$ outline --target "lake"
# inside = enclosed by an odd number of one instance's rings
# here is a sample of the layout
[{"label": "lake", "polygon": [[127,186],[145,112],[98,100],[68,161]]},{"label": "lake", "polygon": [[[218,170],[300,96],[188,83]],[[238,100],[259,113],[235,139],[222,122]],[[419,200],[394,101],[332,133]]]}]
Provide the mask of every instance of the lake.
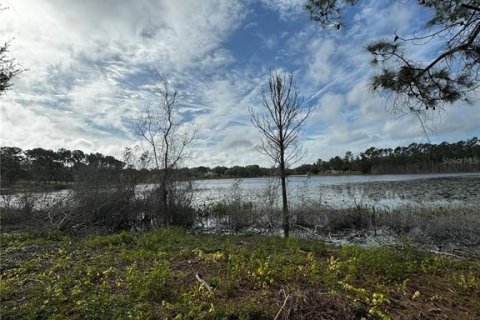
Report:
[{"label": "lake", "polygon": [[[288,176],[287,184],[289,203],[291,207],[302,205],[323,205],[335,208],[344,208],[359,205],[367,205],[382,209],[406,207],[463,205],[471,205],[480,206],[480,172],[476,173],[432,174],[386,175],[315,176]],[[194,188],[193,205],[198,208],[220,201],[236,199],[257,204],[269,204],[280,207],[281,202],[279,178],[246,178],[244,179],[220,179],[194,180]],[[48,199],[62,198],[69,194],[69,189],[55,192],[37,193],[36,198],[45,200],[36,204],[41,207],[49,203]],[[137,191],[141,193],[143,188],[152,188],[148,185],[139,185]],[[3,196],[0,206],[5,205]],[[17,199],[12,199],[14,204]]]},{"label": "lake", "polygon": [[[368,205],[380,208],[392,208],[412,206],[480,205],[480,172],[475,173],[431,174],[383,175],[316,176],[292,176],[288,178],[287,186],[290,202],[293,206],[308,203],[322,204],[336,208],[349,207],[357,205]],[[280,202],[280,192],[278,179],[268,178],[247,178],[243,179],[223,179],[195,180],[194,205],[204,205],[234,197],[238,197],[245,201],[256,203],[274,200],[277,206]]]}]

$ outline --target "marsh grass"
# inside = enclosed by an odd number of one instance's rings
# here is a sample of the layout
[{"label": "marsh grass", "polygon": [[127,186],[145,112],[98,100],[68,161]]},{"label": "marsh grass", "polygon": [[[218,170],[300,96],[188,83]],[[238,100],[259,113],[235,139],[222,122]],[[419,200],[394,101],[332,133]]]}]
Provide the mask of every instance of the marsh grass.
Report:
[{"label": "marsh grass", "polygon": [[196,212],[191,205],[191,198],[192,188],[188,182],[179,182],[173,186],[167,207],[162,206],[159,201],[161,192],[157,185],[139,194],[137,190],[137,184],[135,179],[127,175],[120,175],[90,168],[84,175],[77,179],[70,190],[60,195],[46,192],[41,193],[27,192],[15,195],[7,194],[0,196],[0,218],[2,231],[27,231],[40,234],[47,234],[53,231],[60,231],[72,234],[80,234],[97,233],[106,234],[118,232],[124,230],[147,230],[165,226],[182,226],[189,227],[193,226],[196,220]]},{"label": "marsh grass", "polygon": [[[346,239],[353,236],[362,234],[366,237],[382,237],[388,234],[399,241],[403,238],[407,238],[419,245],[427,245],[441,249],[465,249],[472,251],[480,249],[480,207],[474,206],[424,207],[388,209],[377,209],[372,206],[363,206],[359,205],[349,208],[332,208],[312,201],[295,206],[291,210],[291,220],[293,229],[308,237],[330,237],[334,235]],[[280,229],[281,223],[281,214],[278,209],[251,202],[244,202],[236,200],[220,202],[210,206],[202,214],[203,219],[209,219],[214,229],[218,231],[248,232],[253,230],[259,232],[274,233]]]},{"label": "marsh grass", "polygon": [[[38,194],[26,192],[15,198],[11,195],[3,195],[0,215],[2,232],[27,231],[36,234],[50,234],[54,232],[66,232],[71,234],[94,233],[107,234],[127,230],[147,230],[168,226],[182,226],[205,232],[216,233],[258,233],[281,234],[282,218],[278,203],[278,181],[272,179],[259,195],[260,201],[249,201],[249,194],[241,185],[241,180],[237,180],[225,195],[223,200],[200,207],[192,207],[192,190],[186,183],[175,192],[177,196],[168,208],[160,208],[157,188],[149,189],[140,194],[136,190],[136,182],[125,177],[108,178],[89,174],[86,179],[77,181],[72,190],[61,197],[51,197],[49,193]],[[480,254],[480,206],[470,205],[423,207],[407,207],[392,209],[380,209],[362,203],[362,199],[353,198],[351,208],[333,208],[325,205],[320,198],[315,200],[304,196],[307,192],[299,192],[297,201],[290,207],[292,229],[295,236],[316,238],[343,243],[348,242],[367,242],[374,238],[377,243],[397,244],[404,238],[418,245],[441,251],[472,253]],[[307,180],[303,186],[305,190],[309,188]]]},{"label": "marsh grass", "polygon": [[[291,208],[291,217],[292,229],[295,235],[304,237],[340,240],[360,242],[375,238],[388,244],[398,243],[402,238],[407,238],[415,244],[443,251],[453,251],[479,254],[480,242],[480,206],[416,207],[415,208],[377,209],[372,206],[357,204],[349,208],[332,208],[324,205],[319,201],[306,200],[300,202]],[[159,217],[154,189],[141,197],[135,194],[133,185],[120,186],[115,188],[100,186],[94,188],[85,186],[64,197],[51,198],[45,195],[39,196],[28,192],[13,201],[10,196],[4,196],[0,214],[2,232],[30,232],[34,234],[46,235],[55,232],[66,232],[72,234],[100,233],[104,234],[113,233],[123,230],[147,230],[164,226],[153,222],[153,217]],[[205,232],[222,233],[253,233],[280,234],[282,224],[281,211],[271,200],[275,198],[271,192],[266,193],[263,201],[258,202],[244,201],[246,197],[237,185],[223,200],[200,208],[194,208],[185,201],[181,201],[170,206],[169,224],[186,227]]]}]

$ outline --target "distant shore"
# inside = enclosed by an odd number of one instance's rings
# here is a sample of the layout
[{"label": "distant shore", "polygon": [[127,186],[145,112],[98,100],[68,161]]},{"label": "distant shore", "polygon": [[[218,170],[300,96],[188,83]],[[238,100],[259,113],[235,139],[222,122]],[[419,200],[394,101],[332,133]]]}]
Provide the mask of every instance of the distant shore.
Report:
[{"label": "distant shore", "polygon": [[[0,195],[5,194],[28,192],[52,192],[64,190],[72,188],[75,182],[73,181],[54,181],[46,182],[24,181],[17,181],[14,185],[9,188],[0,188]],[[480,174],[480,171],[466,172],[453,172],[449,173],[441,172],[409,173],[384,173],[380,174],[364,173],[356,171],[350,172],[334,172],[310,174],[301,175],[297,174],[288,175],[288,177],[330,177],[353,176],[383,176],[387,175],[392,176],[419,175],[461,175]],[[262,175],[260,176],[243,177],[237,176],[215,176],[193,177],[190,179],[194,181],[213,180],[224,180],[228,179],[235,180],[266,178],[273,178],[277,176],[270,176]],[[142,179],[138,184],[145,184],[154,183],[150,179]]]}]

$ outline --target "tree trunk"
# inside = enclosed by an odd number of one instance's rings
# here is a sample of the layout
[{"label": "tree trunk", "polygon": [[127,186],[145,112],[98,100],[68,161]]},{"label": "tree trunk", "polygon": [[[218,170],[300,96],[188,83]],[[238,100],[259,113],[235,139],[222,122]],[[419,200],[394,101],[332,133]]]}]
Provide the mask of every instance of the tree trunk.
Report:
[{"label": "tree trunk", "polygon": [[167,226],[170,225],[170,216],[168,208],[168,196],[167,183],[168,185],[167,176],[167,169],[164,169],[162,180],[161,191],[161,208],[163,215],[163,224]]},{"label": "tree trunk", "polygon": [[281,154],[280,167],[280,174],[282,189],[282,207],[283,221],[284,237],[287,238],[289,237],[290,225],[289,219],[288,204],[287,200],[286,179],[285,169],[284,154],[282,150]]}]

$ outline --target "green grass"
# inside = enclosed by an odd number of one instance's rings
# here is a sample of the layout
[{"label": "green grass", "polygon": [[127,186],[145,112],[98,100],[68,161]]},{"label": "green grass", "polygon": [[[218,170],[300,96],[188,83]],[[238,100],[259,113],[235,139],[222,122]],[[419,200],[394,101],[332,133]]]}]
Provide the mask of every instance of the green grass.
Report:
[{"label": "green grass", "polygon": [[[471,259],[456,259],[417,251],[406,245],[400,248],[386,247],[367,249],[355,246],[333,247],[320,242],[264,236],[237,236],[192,234],[180,229],[166,229],[145,233],[124,232],[107,236],[90,236],[78,238],[59,235],[40,237],[28,234],[2,235],[0,289],[1,319],[274,319],[279,312],[279,319],[393,319],[426,318],[471,319],[480,318],[480,261]],[[210,291],[196,276],[209,284]]]}]

